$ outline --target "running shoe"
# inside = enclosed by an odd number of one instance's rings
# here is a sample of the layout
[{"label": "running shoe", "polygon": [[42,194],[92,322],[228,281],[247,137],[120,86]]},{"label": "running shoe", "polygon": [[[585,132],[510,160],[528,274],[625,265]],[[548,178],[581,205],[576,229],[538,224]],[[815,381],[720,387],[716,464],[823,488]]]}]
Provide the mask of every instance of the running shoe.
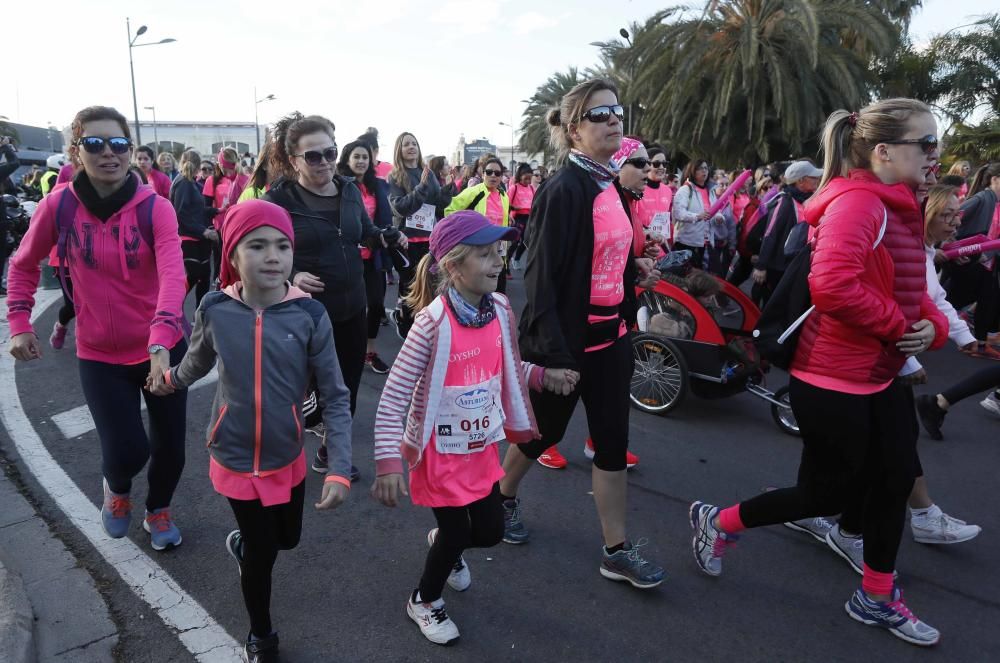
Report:
[{"label": "running shoe", "polygon": [[59,350],[63,348],[65,343],[65,339],[68,331],[68,326],[61,325],[57,320],[54,324],[52,332],[49,339],[50,345],[53,349]]},{"label": "running shoe", "polygon": [[976,537],[981,531],[981,527],[969,524],[948,515],[938,509],[935,515],[919,518],[915,517],[911,518],[911,528],[915,541],[926,544],[953,544],[968,541]]},{"label": "running shoe", "polygon": [[111,538],[121,538],[127,535],[130,524],[132,506],[129,494],[118,494],[111,491],[106,479],[103,483],[104,498],[101,512],[103,528]]},{"label": "running shoe", "polygon": [[325,425],[321,422],[305,430],[309,432],[318,437],[323,438],[325,437]]},{"label": "running shoe", "polygon": [[553,445],[547,449],[538,457],[537,462],[545,467],[553,469],[564,469],[567,465],[567,460],[558,450],[557,446]]},{"label": "running shoe", "polygon": [[[324,475],[328,472],[329,465],[327,449],[324,444],[319,447],[310,468],[315,472]],[[354,483],[360,480],[360,470],[352,464],[350,471],[350,482]]]},{"label": "running shoe", "polygon": [[897,637],[907,642],[920,646],[933,646],[940,640],[940,632],[918,619],[904,603],[901,589],[894,588],[892,602],[881,602],[870,599],[862,589],[858,589],[845,605],[845,609],[850,617],[864,624],[884,628]]},{"label": "running shoe", "polygon": [[394,324],[397,336],[401,339],[405,341],[407,334],[412,323],[405,320],[401,310],[398,308],[392,311],[391,316],[392,321]]},{"label": "running shoe", "polygon": [[854,537],[846,536],[842,533],[839,524],[830,530],[827,534],[825,540],[828,546],[848,563],[855,572],[863,576],[863,566],[864,562],[863,547],[863,537],[859,535]]},{"label": "running shoe", "polygon": [[380,326],[389,326],[390,322],[388,317],[383,310],[380,320]]},{"label": "running shoe", "polygon": [[390,368],[375,352],[370,352],[366,354],[365,360],[365,364],[371,368],[376,374],[385,374],[389,372]]},{"label": "running shoe", "polygon": [[932,439],[939,441],[943,440],[943,435],[941,431],[941,427],[948,412],[940,408],[937,404],[937,399],[936,395],[919,395],[916,400],[916,409],[920,420],[925,430]]},{"label": "running shoe", "polygon": [[713,522],[719,511],[717,507],[696,500],[689,509],[689,519],[694,532],[692,547],[696,561],[700,569],[707,574],[713,576],[721,576],[722,568],[721,559],[727,548],[732,547],[739,538],[735,535],[726,533],[716,527]]},{"label": "running shoe", "polygon": [[452,644],[458,640],[460,636],[457,627],[447,614],[444,602],[441,598],[429,603],[416,601],[417,591],[414,591],[407,602],[406,610],[407,614],[419,627],[424,636],[433,643],[446,646]]},{"label": "running shoe", "polygon": [[[460,555],[453,568],[447,580],[447,584],[453,589],[460,592],[467,590],[471,584],[471,573],[464,559],[464,556]],[[438,531],[438,527],[430,530],[427,537],[428,545],[432,547]]]},{"label": "running shoe", "polygon": [[[591,460],[594,458],[595,454],[592,438],[588,437],[585,444],[584,453],[587,458]],[[627,469],[630,469],[634,467],[638,464],[639,460],[638,456],[627,450],[626,453],[626,461]]]},{"label": "running shoe", "polygon": [[151,535],[151,545],[154,550],[160,551],[179,546],[182,542],[182,535],[170,517],[170,512],[168,506],[154,511],[146,511],[143,526],[144,530]]},{"label": "running shoe", "polygon": [[503,542],[516,545],[526,543],[530,537],[529,532],[521,520],[521,507],[519,498],[512,499],[503,501],[504,515],[504,527]]},{"label": "running shoe", "polygon": [[225,543],[227,550],[237,563],[240,575],[242,575],[243,545],[241,531],[237,529],[232,531],[227,535]]},{"label": "running shoe", "polygon": [[277,633],[273,633],[264,639],[256,638],[249,634],[245,643],[243,653],[244,660],[248,663],[278,663],[280,659],[278,652],[279,641]]},{"label": "running shoe", "polygon": [[836,525],[823,517],[814,517],[795,521],[785,522],[784,524],[787,528],[810,535],[819,542],[826,542],[826,536]]},{"label": "running shoe", "polygon": [[626,582],[639,589],[649,589],[657,586],[662,583],[665,577],[665,572],[663,568],[647,561],[639,554],[639,548],[647,544],[648,539],[642,538],[633,543],[626,540],[623,549],[609,555],[607,549],[603,549],[603,558],[600,568],[601,575],[612,580]]},{"label": "running shoe", "polygon": [[986,397],[983,401],[980,402],[981,407],[994,414],[1000,417],[1000,399],[995,392]]}]

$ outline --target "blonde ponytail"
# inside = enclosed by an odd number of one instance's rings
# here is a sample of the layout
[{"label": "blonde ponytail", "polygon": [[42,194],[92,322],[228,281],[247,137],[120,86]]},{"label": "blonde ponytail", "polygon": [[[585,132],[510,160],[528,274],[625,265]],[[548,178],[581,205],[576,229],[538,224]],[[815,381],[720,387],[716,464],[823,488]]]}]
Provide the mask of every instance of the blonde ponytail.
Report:
[{"label": "blonde ponytail", "polygon": [[436,275],[430,271],[435,262],[434,258],[429,252],[423,256],[416,267],[415,276],[410,288],[409,294],[403,298],[404,303],[415,313],[427,307],[433,301],[435,297],[445,293],[452,284],[453,280],[451,269],[460,265],[477,247],[459,243],[437,262],[438,268]]}]

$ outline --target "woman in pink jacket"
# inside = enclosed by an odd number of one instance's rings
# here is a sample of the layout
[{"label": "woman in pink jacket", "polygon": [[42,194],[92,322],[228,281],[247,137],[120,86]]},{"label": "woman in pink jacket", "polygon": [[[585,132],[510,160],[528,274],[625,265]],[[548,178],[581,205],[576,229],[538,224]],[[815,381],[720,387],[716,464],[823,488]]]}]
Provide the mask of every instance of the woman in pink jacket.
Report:
[{"label": "woman in pink jacket", "polygon": [[147,181],[157,194],[169,200],[170,196],[171,179],[164,173],[160,169],[155,157],[154,152],[149,146],[139,146],[135,151],[134,161],[136,166],[140,169],[145,176]]},{"label": "woman in pink jacket", "polygon": [[[181,544],[181,534],[170,518],[169,506],[184,465],[186,418],[186,391],[159,398],[143,391],[148,375],[155,378],[185,354],[183,306],[185,278],[176,218],[172,206],[128,171],[133,147],[126,118],[113,108],[96,106],[79,111],[72,124],[73,139],[70,153],[80,168],[72,183],[54,192],[41,201],[9,271],[8,319],[12,337],[9,350],[16,359],[26,361],[42,358],[42,348],[30,320],[40,274],[39,263],[56,244],[63,263],[73,271],[73,299],[77,314],[77,352],[82,388],[101,442],[104,497],[101,522],[110,537],[123,538],[130,527],[132,481],[151,458],[144,527],[151,535],[153,549],[160,550]],[[146,399],[151,431],[148,437],[140,414],[139,393]]]}]

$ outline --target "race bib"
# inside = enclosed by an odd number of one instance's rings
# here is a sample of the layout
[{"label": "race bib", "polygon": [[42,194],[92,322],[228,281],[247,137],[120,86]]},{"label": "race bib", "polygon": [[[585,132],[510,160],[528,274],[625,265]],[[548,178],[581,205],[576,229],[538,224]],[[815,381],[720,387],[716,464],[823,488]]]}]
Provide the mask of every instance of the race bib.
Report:
[{"label": "race bib", "polygon": [[476,385],[444,387],[440,406],[435,424],[435,441],[437,453],[466,455],[481,452],[491,445],[503,438],[503,425],[504,417],[501,405],[501,377],[497,375]]},{"label": "race bib", "polygon": [[667,238],[670,234],[670,212],[662,212],[654,214],[649,226],[649,231],[653,233],[658,234],[664,238]]},{"label": "race bib", "polygon": [[426,203],[416,212],[405,219],[405,226],[409,228],[430,232],[432,231],[436,221],[436,211],[434,206]]}]

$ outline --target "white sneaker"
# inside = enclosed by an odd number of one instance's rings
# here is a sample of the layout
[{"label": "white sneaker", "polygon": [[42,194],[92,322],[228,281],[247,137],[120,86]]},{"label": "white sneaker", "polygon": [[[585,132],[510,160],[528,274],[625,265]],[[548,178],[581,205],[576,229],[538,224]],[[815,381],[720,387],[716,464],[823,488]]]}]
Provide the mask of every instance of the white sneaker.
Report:
[{"label": "white sneaker", "polygon": [[[460,555],[453,568],[447,580],[447,584],[453,589],[460,592],[467,590],[471,584],[471,573],[468,566],[465,562],[464,557]],[[438,531],[438,527],[430,530],[427,537],[428,545],[432,547]]]},{"label": "white sneaker", "polygon": [[981,407],[994,414],[995,415],[1000,416],[1000,399],[997,399],[995,393],[990,393],[984,400],[980,402]]},{"label": "white sneaker", "polygon": [[649,307],[645,306],[641,306],[637,312],[637,326],[640,332],[647,332],[651,315]]},{"label": "white sneaker", "polygon": [[409,617],[419,626],[422,633],[427,639],[436,644],[449,645],[458,640],[460,636],[457,627],[447,614],[443,599],[439,599],[431,603],[415,602],[414,598],[417,592],[413,592],[407,602],[406,610]]},{"label": "white sneaker", "polygon": [[969,525],[942,512],[937,515],[911,519],[911,528],[915,541],[926,544],[952,544],[968,541],[976,537],[981,531],[981,527],[974,525]]}]

